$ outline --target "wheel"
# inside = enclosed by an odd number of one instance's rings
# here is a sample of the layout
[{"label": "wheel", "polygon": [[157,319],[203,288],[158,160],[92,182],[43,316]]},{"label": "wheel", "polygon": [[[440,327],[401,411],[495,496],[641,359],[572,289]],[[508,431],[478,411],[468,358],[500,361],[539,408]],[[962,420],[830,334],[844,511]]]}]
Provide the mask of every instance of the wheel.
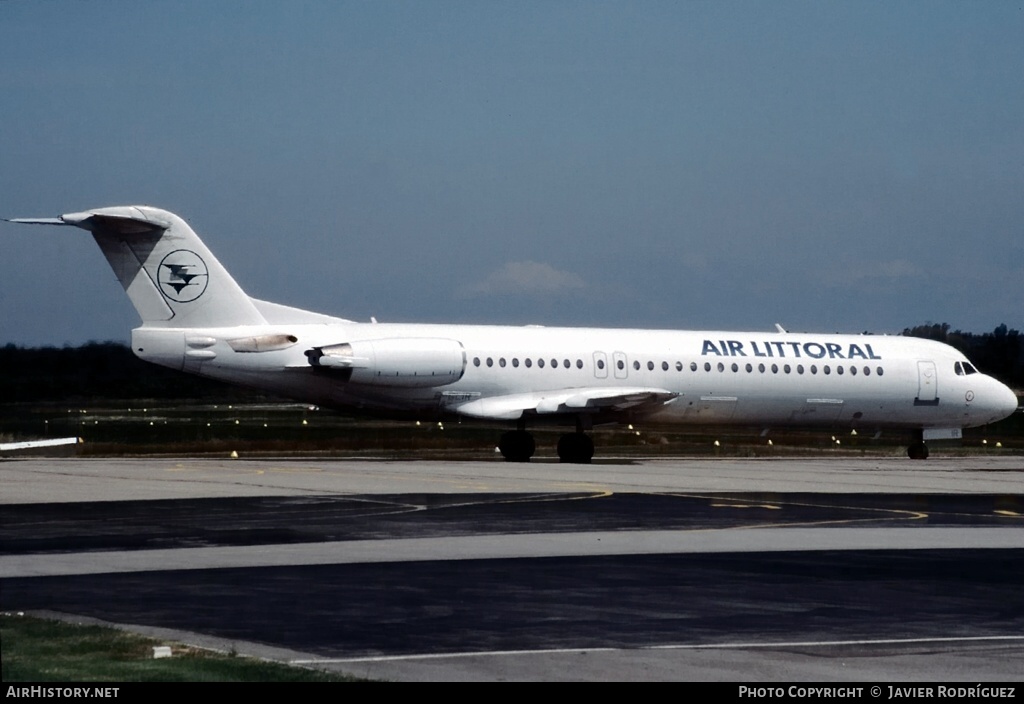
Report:
[{"label": "wheel", "polygon": [[578,432],[563,434],[559,439],[557,449],[560,462],[565,463],[590,464],[594,453],[594,447],[592,439],[584,433]]},{"label": "wheel", "polygon": [[505,432],[500,438],[498,447],[505,460],[509,462],[528,462],[535,451],[535,442],[533,437],[529,432],[520,430]]},{"label": "wheel", "polygon": [[916,459],[923,460],[928,458],[929,454],[927,446],[923,441],[911,444],[908,448],[908,456],[912,459]]}]

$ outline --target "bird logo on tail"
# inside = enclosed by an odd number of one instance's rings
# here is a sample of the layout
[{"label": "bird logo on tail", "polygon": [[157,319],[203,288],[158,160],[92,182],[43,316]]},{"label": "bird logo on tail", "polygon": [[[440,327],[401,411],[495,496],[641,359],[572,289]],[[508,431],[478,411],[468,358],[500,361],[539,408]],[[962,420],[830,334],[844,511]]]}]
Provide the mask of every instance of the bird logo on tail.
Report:
[{"label": "bird logo on tail", "polygon": [[202,258],[194,252],[182,249],[173,251],[164,257],[158,268],[158,279],[163,295],[170,300],[183,303],[196,300],[205,292],[209,279],[208,270]]}]

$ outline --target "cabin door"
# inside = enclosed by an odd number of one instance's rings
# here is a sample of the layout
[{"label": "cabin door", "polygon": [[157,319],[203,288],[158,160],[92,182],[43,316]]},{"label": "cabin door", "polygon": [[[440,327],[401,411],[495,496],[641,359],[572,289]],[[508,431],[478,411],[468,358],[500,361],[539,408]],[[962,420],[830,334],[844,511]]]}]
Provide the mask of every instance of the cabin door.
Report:
[{"label": "cabin door", "polygon": [[939,399],[937,389],[937,381],[936,366],[933,361],[918,361],[918,366],[919,386],[917,398],[915,400],[915,405],[937,405]]}]

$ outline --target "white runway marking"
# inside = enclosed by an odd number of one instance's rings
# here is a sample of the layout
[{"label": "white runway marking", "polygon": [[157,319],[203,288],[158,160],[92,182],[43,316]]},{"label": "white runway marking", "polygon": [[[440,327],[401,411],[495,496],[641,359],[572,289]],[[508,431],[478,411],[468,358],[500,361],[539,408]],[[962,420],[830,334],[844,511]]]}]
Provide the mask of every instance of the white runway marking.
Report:
[{"label": "white runway marking", "polygon": [[917,527],[910,528],[880,527],[839,527],[826,529],[791,527],[579,532],[565,533],[527,533],[426,538],[369,540],[145,550],[102,551],[65,554],[20,554],[0,556],[0,578],[231,568],[428,561],[657,554],[748,553],[791,551],[944,549],[1024,549],[1024,531],[1014,527]]}]

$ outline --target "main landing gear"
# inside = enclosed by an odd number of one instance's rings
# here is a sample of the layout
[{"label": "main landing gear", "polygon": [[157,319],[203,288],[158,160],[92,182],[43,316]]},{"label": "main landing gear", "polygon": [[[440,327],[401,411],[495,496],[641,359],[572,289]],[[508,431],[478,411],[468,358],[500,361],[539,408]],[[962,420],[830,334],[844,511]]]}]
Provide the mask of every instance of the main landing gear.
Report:
[{"label": "main landing gear", "polygon": [[923,436],[923,430],[918,430],[914,432],[914,438],[908,449],[908,455],[910,459],[920,460],[924,460],[928,458],[929,452]]},{"label": "main landing gear", "polygon": [[533,435],[522,428],[504,433],[500,438],[498,448],[507,462],[528,462],[536,450]]},{"label": "main landing gear", "polygon": [[560,463],[590,464],[594,453],[594,445],[592,439],[582,431],[571,433],[567,433],[560,436],[557,446],[557,451]]},{"label": "main landing gear", "polygon": [[[557,452],[560,463],[590,464],[595,451],[593,441],[584,431],[580,422],[576,432],[563,434],[558,440]],[[520,422],[516,430],[506,432],[500,438],[498,448],[507,462],[528,462],[536,450],[536,445],[532,434],[525,430],[525,423]]]}]

